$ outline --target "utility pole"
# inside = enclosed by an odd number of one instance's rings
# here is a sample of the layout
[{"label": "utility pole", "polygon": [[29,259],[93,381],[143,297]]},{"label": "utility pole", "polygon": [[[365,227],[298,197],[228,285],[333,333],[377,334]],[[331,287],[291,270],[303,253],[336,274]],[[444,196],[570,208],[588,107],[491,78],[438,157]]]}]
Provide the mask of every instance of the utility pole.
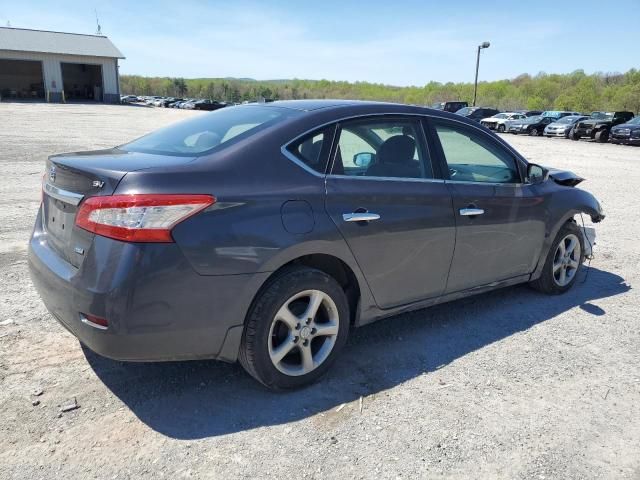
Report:
[{"label": "utility pole", "polygon": [[474,90],[474,94],[472,107],[476,105],[477,93],[478,75],[479,69],[480,53],[482,49],[489,48],[490,44],[490,42],[484,42],[477,47],[477,58],[475,75]]}]

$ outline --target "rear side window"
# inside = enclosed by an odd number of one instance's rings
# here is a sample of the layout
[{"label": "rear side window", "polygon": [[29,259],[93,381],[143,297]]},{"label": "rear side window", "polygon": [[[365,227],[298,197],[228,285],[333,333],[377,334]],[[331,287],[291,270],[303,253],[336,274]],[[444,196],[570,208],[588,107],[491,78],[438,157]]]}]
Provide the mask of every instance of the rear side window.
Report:
[{"label": "rear side window", "polygon": [[298,140],[287,146],[287,150],[299,161],[311,169],[319,173],[324,174],[326,170],[329,150],[331,146],[332,135],[335,127],[332,126],[312,133]]},{"label": "rear side window", "polygon": [[298,113],[293,110],[273,107],[246,105],[247,106],[228,107],[211,112],[199,114],[188,120],[174,124],[156,131],[122,146],[122,150],[146,153],[184,156],[199,155],[222,147],[229,142],[247,137],[267,127],[280,122]]}]

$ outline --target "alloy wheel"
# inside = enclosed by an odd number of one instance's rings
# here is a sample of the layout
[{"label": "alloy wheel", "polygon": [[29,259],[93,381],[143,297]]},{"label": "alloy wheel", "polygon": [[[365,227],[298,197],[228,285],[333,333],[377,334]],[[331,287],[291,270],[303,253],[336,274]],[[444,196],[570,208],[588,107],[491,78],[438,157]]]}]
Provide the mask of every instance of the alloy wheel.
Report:
[{"label": "alloy wheel", "polygon": [[319,290],[307,290],[298,293],[287,300],[278,311],[272,321],[268,339],[269,355],[273,364],[280,372],[290,376],[298,376],[307,374],[321,365],[330,355],[338,336],[340,320],[338,310],[335,303],[328,294]]},{"label": "alloy wheel", "polygon": [[575,234],[569,234],[560,241],[555,251],[553,263],[553,277],[556,284],[561,287],[565,287],[572,281],[576,274],[580,265],[581,255],[581,248],[579,240]]}]

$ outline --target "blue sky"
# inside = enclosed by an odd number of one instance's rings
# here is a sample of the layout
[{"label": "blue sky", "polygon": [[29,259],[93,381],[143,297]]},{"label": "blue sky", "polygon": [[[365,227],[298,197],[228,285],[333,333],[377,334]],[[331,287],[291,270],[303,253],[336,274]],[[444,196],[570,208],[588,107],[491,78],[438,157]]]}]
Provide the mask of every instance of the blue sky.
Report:
[{"label": "blue sky", "polygon": [[618,0],[614,3],[587,0],[520,2],[399,0],[337,1],[197,1],[190,0],[146,2],[109,1],[95,2],[65,0],[7,1],[0,2],[0,25],[26,28],[91,33],[96,30],[94,7],[97,7],[103,33],[110,37],[127,58],[121,62],[121,73],[157,76],[210,77],[247,77],[259,79],[294,78],[366,81],[398,85],[422,85],[430,81],[473,81],[476,46],[486,39],[492,46],[482,54],[480,80],[512,78],[522,73],[564,73],[583,68],[588,74],[597,71],[622,71],[640,67],[639,40],[640,0]]}]

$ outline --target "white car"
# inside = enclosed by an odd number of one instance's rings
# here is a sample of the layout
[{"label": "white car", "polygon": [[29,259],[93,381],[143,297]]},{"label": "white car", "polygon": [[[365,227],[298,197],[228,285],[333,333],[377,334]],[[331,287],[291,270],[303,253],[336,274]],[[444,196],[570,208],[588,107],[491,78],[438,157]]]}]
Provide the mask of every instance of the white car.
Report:
[{"label": "white car", "polygon": [[501,133],[506,131],[508,126],[508,122],[516,120],[526,119],[526,115],[521,113],[513,112],[505,112],[503,113],[499,113],[491,117],[486,118],[480,121],[482,125],[492,130],[496,130]]}]

